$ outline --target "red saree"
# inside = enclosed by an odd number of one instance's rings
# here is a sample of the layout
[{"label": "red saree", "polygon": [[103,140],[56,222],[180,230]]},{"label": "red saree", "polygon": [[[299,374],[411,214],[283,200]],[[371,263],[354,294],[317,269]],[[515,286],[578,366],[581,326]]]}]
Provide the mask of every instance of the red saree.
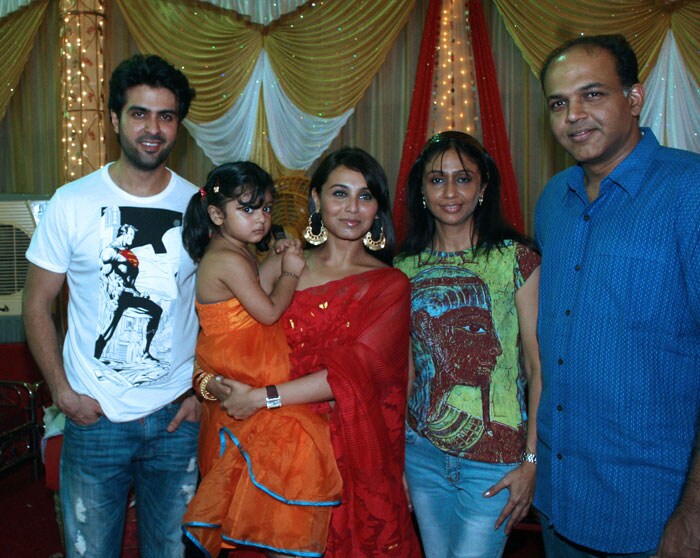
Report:
[{"label": "red saree", "polygon": [[342,505],[333,509],[325,558],[389,557],[420,558],[420,548],[412,523],[402,483],[404,463],[404,425],[406,398],[409,342],[410,285],[406,276],[394,268],[381,268],[297,292],[291,305],[282,318],[291,350],[292,376],[296,377],[326,368],[336,404],[332,411],[328,404],[315,405],[319,412],[331,412],[330,426],[333,449],[343,481]]}]

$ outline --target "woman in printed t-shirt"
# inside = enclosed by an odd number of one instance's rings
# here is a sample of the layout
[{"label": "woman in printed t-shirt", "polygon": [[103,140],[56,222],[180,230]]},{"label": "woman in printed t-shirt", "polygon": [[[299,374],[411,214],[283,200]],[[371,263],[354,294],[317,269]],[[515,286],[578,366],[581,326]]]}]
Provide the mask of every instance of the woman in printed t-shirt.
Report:
[{"label": "woman in printed t-shirt", "polygon": [[432,137],[411,170],[408,185],[409,235],[395,264],[411,278],[411,335],[415,376],[408,404],[406,442],[406,475],[427,558],[501,557],[509,531],[527,514],[533,498],[536,460],[536,414],[541,389],[540,370],[536,333],[538,284],[540,258],[532,243],[507,224],[501,214],[499,173],[492,159],[476,139],[464,133],[449,130]]}]

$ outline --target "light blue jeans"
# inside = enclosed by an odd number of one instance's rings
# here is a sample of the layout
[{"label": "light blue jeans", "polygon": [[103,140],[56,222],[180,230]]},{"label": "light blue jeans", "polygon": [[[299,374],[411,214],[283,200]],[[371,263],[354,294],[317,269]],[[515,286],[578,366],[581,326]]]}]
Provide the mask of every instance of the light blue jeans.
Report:
[{"label": "light blue jeans", "polygon": [[482,494],[520,464],[493,464],[474,461],[449,455],[437,448],[425,438],[418,435],[407,424],[406,429],[406,465],[405,470],[412,502],[418,523],[426,558],[501,558],[507,539],[504,522],[498,530],[494,530],[495,522],[506,504],[509,496],[507,489],[490,498],[485,498]]},{"label": "light blue jeans", "polygon": [[624,554],[611,554],[598,552],[575,544],[559,535],[546,517],[541,516],[540,521],[542,528],[542,533],[545,555],[548,558],[649,558],[655,555],[657,551],[653,550],[640,553]]},{"label": "light blue jeans", "polygon": [[195,491],[198,472],[196,459],[199,423],[184,421],[174,433],[167,433],[166,428],[179,409],[180,404],[171,404],[143,419],[122,423],[110,422],[104,415],[91,425],[82,426],[66,420],[60,467],[60,492],[64,524],[67,558],[120,558],[128,491],[133,484],[135,490],[140,555],[149,558],[176,558],[184,555],[181,525],[184,512]]}]

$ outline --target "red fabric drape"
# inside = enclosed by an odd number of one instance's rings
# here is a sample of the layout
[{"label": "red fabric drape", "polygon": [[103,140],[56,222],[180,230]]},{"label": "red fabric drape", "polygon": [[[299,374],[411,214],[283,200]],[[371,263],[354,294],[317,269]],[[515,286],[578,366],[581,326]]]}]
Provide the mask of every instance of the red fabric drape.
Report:
[{"label": "red fabric drape", "polygon": [[476,73],[484,147],[490,153],[497,165],[501,176],[501,199],[506,219],[521,232],[523,231],[523,221],[516,179],[505,125],[496,72],[481,0],[469,0],[468,4],[472,46]]},{"label": "red fabric drape", "polygon": [[393,216],[396,234],[397,247],[400,247],[407,233],[406,182],[411,168],[426,141],[433,87],[433,78],[436,60],[436,48],[438,43],[441,0],[430,0],[425,20],[410,112],[403,146],[401,163],[399,170],[393,212]]}]

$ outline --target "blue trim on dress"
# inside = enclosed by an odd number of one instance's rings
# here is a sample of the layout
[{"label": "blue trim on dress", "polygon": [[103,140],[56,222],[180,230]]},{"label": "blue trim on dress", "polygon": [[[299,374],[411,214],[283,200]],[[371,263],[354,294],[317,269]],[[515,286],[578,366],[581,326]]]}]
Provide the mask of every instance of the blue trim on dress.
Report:
[{"label": "blue trim on dress", "polygon": [[188,529],[190,527],[207,528],[219,528],[222,526],[219,524],[215,524],[199,522],[190,522],[182,524],[181,528],[182,531],[187,538],[189,540],[204,554],[206,558],[212,558],[212,556],[193,534],[190,533]]},{"label": "blue trim on dress", "polygon": [[241,443],[232,433],[227,426],[220,429],[220,437],[223,451],[225,449],[225,434],[234,443],[246,461],[251,481],[255,486],[272,497],[286,504],[304,506],[336,506],[340,504],[342,500],[323,501],[289,500],[271,490],[257,481],[253,472],[250,458],[248,454],[242,447]]},{"label": "blue trim on dress", "polygon": [[323,553],[307,551],[281,549],[267,545],[240,540],[224,536],[222,536],[222,539],[229,543],[234,544],[259,548],[285,554],[306,557],[314,557],[319,558],[323,556]]}]

